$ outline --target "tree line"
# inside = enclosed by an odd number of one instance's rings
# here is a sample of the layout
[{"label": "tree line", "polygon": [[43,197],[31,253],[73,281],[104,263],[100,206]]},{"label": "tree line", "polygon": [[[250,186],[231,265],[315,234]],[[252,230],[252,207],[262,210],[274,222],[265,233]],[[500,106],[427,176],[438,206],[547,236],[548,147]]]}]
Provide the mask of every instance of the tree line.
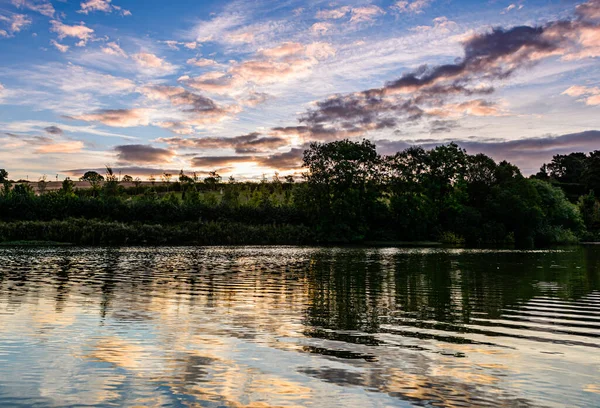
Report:
[{"label": "tree line", "polygon": [[[598,239],[600,234],[600,205],[598,199],[600,172],[600,152],[557,155],[534,176],[525,178],[517,167],[505,161],[498,163],[484,154],[471,155],[453,143],[426,150],[420,147],[411,147],[393,155],[383,156],[377,153],[375,144],[367,140],[358,142],[343,140],[329,143],[312,143],[303,154],[304,172],[302,182],[276,176],[259,182],[238,182],[232,178],[224,182],[215,171],[203,180],[183,172],[171,182],[172,175],[165,175],[160,183],[147,184],[129,177],[118,178],[109,166],[104,176],[89,171],[80,178],[90,183],[91,189],[76,189],[69,179],[64,180],[61,190],[44,192],[38,185],[38,194],[26,183],[10,184],[6,171],[0,173],[4,187],[0,195],[0,240],[29,239],[48,239],[97,244],[106,243],[346,243],[372,241],[439,241],[466,245],[513,244],[519,247],[531,247]],[[135,184],[130,187],[123,185],[123,181]]]}]

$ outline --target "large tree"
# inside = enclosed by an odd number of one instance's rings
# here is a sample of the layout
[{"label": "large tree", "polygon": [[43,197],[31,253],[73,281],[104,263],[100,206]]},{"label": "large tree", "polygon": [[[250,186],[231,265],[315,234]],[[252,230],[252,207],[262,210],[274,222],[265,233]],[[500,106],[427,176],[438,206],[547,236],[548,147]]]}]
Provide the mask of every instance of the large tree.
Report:
[{"label": "large tree", "polygon": [[381,175],[380,167],[381,159],[373,143],[367,140],[360,142],[354,142],[347,140],[342,140],[329,143],[311,143],[309,147],[304,153],[303,159],[304,165],[308,170],[304,175],[308,188],[308,194],[305,201],[310,214],[316,222],[320,230],[337,240],[363,239],[369,228],[369,220],[377,211],[377,201]]},{"label": "large tree", "polygon": [[87,171],[81,178],[80,176],[80,181],[85,181],[89,182],[91,186],[94,191],[97,190],[100,185],[104,180],[104,177],[95,171]]},{"label": "large tree", "polygon": [[581,153],[573,153],[566,155],[555,155],[550,163],[545,166],[546,171],[548,171],[550,177],[562,183],[582,183],[582,176],[585,170],[586,166],[587,157],[585,153]]}]

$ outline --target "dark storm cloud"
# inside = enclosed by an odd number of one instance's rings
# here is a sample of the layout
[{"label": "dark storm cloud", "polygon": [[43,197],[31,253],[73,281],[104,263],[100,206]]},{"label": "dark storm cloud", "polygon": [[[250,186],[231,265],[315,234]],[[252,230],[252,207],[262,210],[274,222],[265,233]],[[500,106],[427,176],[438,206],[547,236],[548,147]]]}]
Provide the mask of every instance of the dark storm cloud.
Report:
[{"label": "dark storm cloud", "polygon": [[162,163],[170,161],[175,155],[175,151],[160,148],[156,148],[150,145],[145,145],[136,144],[132,145],[126,145],[116,146],[115,149],[119,162],[126,163]]}]

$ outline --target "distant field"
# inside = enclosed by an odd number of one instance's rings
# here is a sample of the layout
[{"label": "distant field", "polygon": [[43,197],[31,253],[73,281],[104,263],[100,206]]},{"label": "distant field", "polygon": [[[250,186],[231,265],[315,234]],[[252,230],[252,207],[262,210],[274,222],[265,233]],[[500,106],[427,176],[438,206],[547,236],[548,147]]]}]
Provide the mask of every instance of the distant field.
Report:
[{"label": "distant field", "polygon": [[[45,190],[46,192],[60,190],[62,186],[62,181],[50,181],[52,182],[47,182]],[[80,189],[87,189],[91,188],[90,182],[85,181],[73,181],[75,188]],[[126,188],[131,187],[135,187],[135,184],[132,182],[121,182],[118,184]],[[31,182],[27,184],[31,186],[36,193],[39,193],[38,182]],[[154,185],[149,181],[143,181],[140,185],[146,187]],[[155,186],[162,185],[162,182],[155,182],[154,184]],[[26,183],[14,183],[17,184],[24,184]]]}]

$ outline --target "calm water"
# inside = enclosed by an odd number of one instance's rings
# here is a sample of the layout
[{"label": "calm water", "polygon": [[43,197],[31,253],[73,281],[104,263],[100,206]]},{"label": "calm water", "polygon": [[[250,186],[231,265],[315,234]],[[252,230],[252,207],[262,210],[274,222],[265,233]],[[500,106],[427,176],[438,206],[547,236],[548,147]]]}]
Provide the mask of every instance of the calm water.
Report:
[{"label": "calm water", "polygon": [[84,248],[0,249],[0,406],[211,406],[318,406],[322,407],[419,406],[600,406],[600,247],[533,252],[430,249],[362,249],[271,247],[175,248]]}]

